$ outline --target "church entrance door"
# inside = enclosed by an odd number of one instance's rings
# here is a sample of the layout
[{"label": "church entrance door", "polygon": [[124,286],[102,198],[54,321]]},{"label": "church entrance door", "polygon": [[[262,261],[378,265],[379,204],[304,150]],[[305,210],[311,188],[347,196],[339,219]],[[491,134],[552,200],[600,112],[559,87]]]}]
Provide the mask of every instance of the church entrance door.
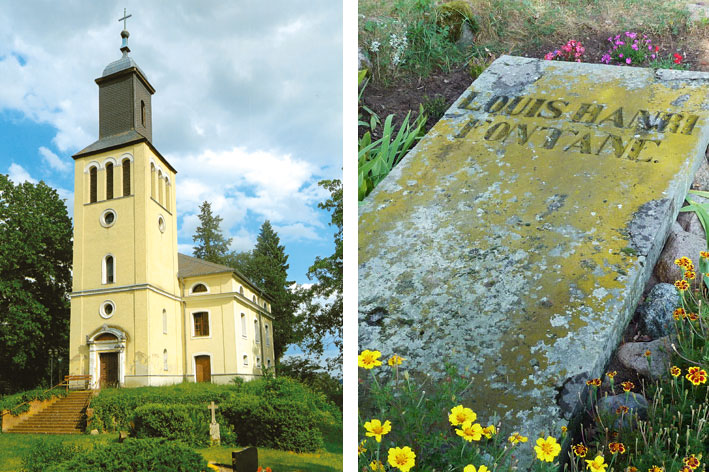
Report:
[{"label": "church entrance door", "polygon": [[205,355],[195,356],[196,380],[198,382],[211,382],[211,373],[210,356]]},{"label": "church entrance door", "polygon": [[100,353],[100,388],[115,387],[118,385],[118,352],[112,352],[110,353]]}]

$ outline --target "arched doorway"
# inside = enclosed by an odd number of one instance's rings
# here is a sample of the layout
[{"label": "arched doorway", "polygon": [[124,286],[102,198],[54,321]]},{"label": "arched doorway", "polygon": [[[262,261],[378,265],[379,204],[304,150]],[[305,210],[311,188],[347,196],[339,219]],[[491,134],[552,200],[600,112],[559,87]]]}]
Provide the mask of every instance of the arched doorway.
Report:
[{"label": "arched doorway", "polygon": [[88,339],[89,351],[89,373],[91,376],[92,388],[102,388],[119,387],[123,384],[125,372],[124,366],[125,362],[126,335],[121,330],[104,325]]}]

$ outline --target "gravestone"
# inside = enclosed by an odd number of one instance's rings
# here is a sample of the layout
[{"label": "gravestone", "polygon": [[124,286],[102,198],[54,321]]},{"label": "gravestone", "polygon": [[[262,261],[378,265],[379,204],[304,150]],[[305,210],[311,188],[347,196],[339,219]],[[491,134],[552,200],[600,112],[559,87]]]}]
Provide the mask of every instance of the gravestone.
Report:
[{"label": "gravestone", "polygon": [[212,445],[216,444],[217,445],[221,445],[220,429],[220,425],[216,421],[215,414],[215,410],[218,408],[213,401],[212,401],[209,407],[207,408],[211,410],[210,436],[210,441]]},{"label": "gravestone", "polygon": [[258,468],[258,452],[256,447],[250,447],[232,452],[232,467],[235,472],[256,472]]},{"label": "gravestone", "polygon": [[379,349],[384,356],[402,355],[413,375],[442,378],[444,362],[450,362],[475,379],[465,399],[460,400],[486,419],[496,411],[505,427],[533,438],[542,432],[555,433],[573,417],[579,403],[562,408],[556,399],[576,397],[588,378],[599,377],[633,313],[709,141],[709,74],[550,61],[504,56],[495,61],[452,106],[445,115],[359,207],[359,349]]}]

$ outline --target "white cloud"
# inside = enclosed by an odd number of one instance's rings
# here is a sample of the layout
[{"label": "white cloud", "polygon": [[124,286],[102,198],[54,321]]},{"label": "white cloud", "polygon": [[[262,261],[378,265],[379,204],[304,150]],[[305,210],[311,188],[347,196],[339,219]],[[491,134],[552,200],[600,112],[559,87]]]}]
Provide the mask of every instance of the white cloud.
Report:
[{"label": "white cloud", "polygon": [[13,162],[9,167],[8,171],[8,175],[10,179],[16,184],[25,183],[23,182],[37,183],[37,180],[32,178],[27,170],[26,170],[20,165]]},{"label": "white cloud", "polygon": [[44,161],[53,169],[62,172],[68,172],[71,168],[71,164],[68,162],[63,160],[49,149],[43,146],[39,147],[39,151]]},{"label": "white cloud", "polygon": [[286,241],[315,240],[320,240],[324,239],[312,226],[301,223],[296,223],[294,224],[286,225],[282,226],[278,225],[274,225],[274,228],[282,239]]},{"label": "white cloud", "polygon": [[249,233],[246,229],[242,228],[235,233],[228,236],[232,238],[232,242],[230,248],[232,251],[241,252],[249,251],[253,249],[256,243],[256,235]]}]

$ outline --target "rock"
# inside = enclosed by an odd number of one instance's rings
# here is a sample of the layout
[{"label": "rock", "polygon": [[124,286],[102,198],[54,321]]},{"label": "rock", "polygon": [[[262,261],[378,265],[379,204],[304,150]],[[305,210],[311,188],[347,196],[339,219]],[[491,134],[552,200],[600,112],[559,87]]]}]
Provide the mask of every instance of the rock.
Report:
[{"label": "rock", "polygon": [[371,62],[362,49],[363,48],[358,48],[358,70],[361,70],[366,69],[371,70],[372,66]]},{"label": "rock", "polygon": [[87,419],[91,418],[93,416],[94,412],[93,408],[87,408],[86,411],[86,415]]},{"label": "rock", "polygon": [[[625,367],[634,370],[639,374],[649,378],[656,379],[668,373],[671,356],[671,338],[666,336],[649,342],[637,342],[625,343],[618,348],[616,355],[619,362]],[[651,351],[650,363],[645,355],[645,351]]]},{"label": "rock", "polygon": [[673,317],[674,310],[679,306],[680,300],[677,290],[672,284],[664,283],[659,283],[651,289],[645,302],[637,308],[640,315],[640,322],[646,333],[651,339],[657,339],[675,332],[675,327]]},{"label": "rock", "polygon": [[[615,429],[626,429],[635,426],[638,418],[643,419],[647,418],[648,403],[644,396],[638,393],[631,393],[627,394],[623,393],[618,395],[602,397],[597,403],[599,414],[603,417],[616,417],[614,424]],[[622,415],[615,413],[620,406],[628,406],[629,412]]]},{"label": "rock", "polygon": [[96,429],[92,429],[90,432],[90,435],[98,435],[99,433],[100,432]]},{"label": "rock", "polygon": [[709,191],[709,162],[707,162],[707,159],[704,159],[701,165],[697,171],[693,182],[691,188],[697,190]]},{"label": "rock", "polygon": [[675,222],[672,227],[671,231],[664,248],[654,269],[654,273],[658,281],[672,284],[677,280],[681,279],[684,271],[674,263],[675,260],[685,256],[697,262],[700,252],[707,250],[707,243],[704,237],[685,232],[679,223]]},{"label": "rock", "polygon": [[467,48],[471,47],[474,43],[474,34],[473,30],[468,22],[466,22],[461,25],[460,35],[456,42],[456,45],[461,48]]}]

